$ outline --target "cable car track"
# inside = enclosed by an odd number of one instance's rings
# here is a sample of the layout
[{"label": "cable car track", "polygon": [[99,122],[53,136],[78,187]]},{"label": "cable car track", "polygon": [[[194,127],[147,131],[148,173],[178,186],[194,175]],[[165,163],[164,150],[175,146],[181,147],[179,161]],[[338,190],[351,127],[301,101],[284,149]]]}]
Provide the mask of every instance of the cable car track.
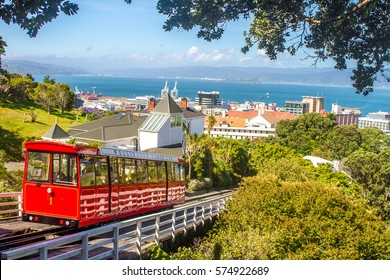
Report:
[{"label": "cable car track", "polygon": [[80,229],[74,229],[56,228],[54,229],[50,229],[14,235],[1,238],[0,241],[0,251],[3,251],[9,249],[15,248],[50,239],[74,233],[80,231]]},{"label": "cable car track", "polygon": [[[31,232],[24,232],[22,231],[14,232],[13,235],[0,238],[0,252],[6,250],[24,246],[43,241],[50,239],[56,238],[78,232],[90,229],[91,227],[68,229],[70,228],[61,228],[57,227],[53,228],[38,230]],[[194,193],[186,198],[186,204],[192,203],[196,201],[200,201],[205,200],[221,195],[231,192],[233,190],[221,190],[223,191],[218,191],[203,193],[198,195]],[[15,219],[10,219],[10,221],[16,221],[20,218],[13,218]],[[184,205],[181,204],[174,207],[180,207]],[[31,230],[30,228],[26,228],[24,231]],[[111,222],[117,222],[116,220]],[[26,223],[21,221],[20,221],[22,223]],[[92,227],[99,226],[96,225]]]}]

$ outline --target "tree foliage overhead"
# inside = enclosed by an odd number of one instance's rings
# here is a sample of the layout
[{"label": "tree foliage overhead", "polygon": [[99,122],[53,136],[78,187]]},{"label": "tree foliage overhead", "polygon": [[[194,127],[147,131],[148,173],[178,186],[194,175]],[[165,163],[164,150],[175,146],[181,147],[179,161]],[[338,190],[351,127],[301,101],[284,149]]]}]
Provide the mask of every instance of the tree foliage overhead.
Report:
[{"label": "tree foliage overhead", "polygon": [[78,5],[69,1],[61,0],[21,0],[16,1],[0,1],[0,16],[3,21],[8,24],[17,24],[24,30],[26,30],[28,35],[32,37],[36,36],[39,29],[45,24],[56,18],[61,12],[67,15],[73,15],[77,13],[78,9]]},{"label": "tree foliage overhead", "polygon": [[[236,21],[241,18],[251,19],[252,23],[248,31],[244,32],[245,40],[245,46],[241,49],[245,53],[254,46],[264,50],[270,59],[276,59],[279,53],[288,52],[294,56],[299,49],[310,50],[306,57],[314,59],[315,63],[322,60],[331,59],[335,60],[335,68],[340,70],[347,69],[347,61],[356,61],[356,65],[351,78],[357,93],[368,94],[373,90],[373,86],[379,74],[390,81],[386,68],[390,60],[390,5],[388,0],[341,0],[337,1],[319,0],[302,0],[296,1],[282,0],[159,0],[157,4],[157,10],[168,17],[163,27],[167,32],[176,28],[186,30],[198,28],[198,37],[209,41],[221,38],[229,21]],[[13,23],[18,25],[32,37],[36,36],[39,29],[45,24],[53,20],[61,13],[68,15],[75,15],[78,10],[78,5],[69,1],[59,0],[20,0],[16,1],[0,1],[0,18],[7,24]],[[5,43],[0,36],[0,57],[4,52]],[[124,0],[125,3],[131,4],[132,0]]]},{"label": "tree foliage overhead", "polygon": [[357,62],[351,78],[357,93],[367,94],[372,91],[374,82],[380,73],[390,81],[385,72],[390,59],[390,21],[389,17],[390,3],[386,0],[342,0],[338,1],[316,0],[303,0],[297,1],[281,0],[159,0],[157,6],[158,11],[168,17],[163,27],[168,32],[175,28],[186,30],[199,28],[197,36],[208,41],[221,38],[229,21],[236,21],[242,18],[253,19],[249,31],[244,33],[245,39],[245,46],[241,49],[245,54],[253,45],[265,50],[270,59],[276,59],[279,53],[288,52],[294,56],[299,49],[309,49],[313,53],[307,53],[307,58],[313,58],[315,62],[330,59],[334,60],[336,69],[342,70],[347,68],[347,61],[352,60]]}]

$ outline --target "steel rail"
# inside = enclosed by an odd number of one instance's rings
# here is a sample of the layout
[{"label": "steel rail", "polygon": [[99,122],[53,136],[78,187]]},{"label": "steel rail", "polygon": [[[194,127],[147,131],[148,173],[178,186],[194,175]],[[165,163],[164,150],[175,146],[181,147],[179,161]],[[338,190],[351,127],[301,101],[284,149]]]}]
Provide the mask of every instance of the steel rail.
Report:
[{"label": "steel rail", "polygon": [[32,259],[53,260],[76,259],[90,260],[97,259],[119,259],[123,255],[133,254],[138,258],[142,258],[143,252],[148,245],[153,244],[160,245],[164,240],[175,239],[179,233],[187,233],[190,229],[195,230],[207,221],[218,217],[220,213],[226,210],[226,203],[231,197],[231,193],[227,193],[215,198],[208,199],[161,212],[151,214],[107,225],[77,233],[38,243],[4,251],[1,252],[1,260],[22,259]]}]

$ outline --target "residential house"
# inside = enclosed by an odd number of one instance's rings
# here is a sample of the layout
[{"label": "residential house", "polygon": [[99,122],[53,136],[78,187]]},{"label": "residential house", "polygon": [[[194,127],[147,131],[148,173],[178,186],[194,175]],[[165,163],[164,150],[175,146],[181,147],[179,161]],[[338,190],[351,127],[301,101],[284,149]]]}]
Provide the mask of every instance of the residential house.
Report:
[{"label": "residential house", "polygon": [[125,148],[135,150],[137,150],[138,142],[138,130],[141,125],[145,121],[146,117],[133,115],[130,111],[125,113],[117,114],[81,124],[76,126],[70,127],[68,133],[70,137],[78,142],[100,142],[109,147]]}]

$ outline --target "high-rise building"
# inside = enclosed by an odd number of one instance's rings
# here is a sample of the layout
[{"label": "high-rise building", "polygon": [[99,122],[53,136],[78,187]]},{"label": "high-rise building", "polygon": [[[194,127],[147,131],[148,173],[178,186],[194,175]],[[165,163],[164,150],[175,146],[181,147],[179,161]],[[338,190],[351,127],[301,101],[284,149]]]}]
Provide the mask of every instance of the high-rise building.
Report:
[{"label": "high-rise building", "polygon": [[307,112],[313,112],[320,113],[324,108],[324,98],[322,97],[304,96],[301,97],[303,98],[302,103],[308,103],[309,105],[309,111]]},{"label": "high-rise building", "polygon": [[212,108],[221,107],[221,103],[222,103],[221,99],[219,97],[219,93],[218,91],[214,91],[210,92],[199,91],[198,94],[198,95],[195,99],[195,103],[200,106],[203,106],[207,108]]},{"label": "high-rise building", "polygon": [[298,116],[306,113],[309,112],[309,103],[300,101],[285,101],[285,106],[284,111]]}]

